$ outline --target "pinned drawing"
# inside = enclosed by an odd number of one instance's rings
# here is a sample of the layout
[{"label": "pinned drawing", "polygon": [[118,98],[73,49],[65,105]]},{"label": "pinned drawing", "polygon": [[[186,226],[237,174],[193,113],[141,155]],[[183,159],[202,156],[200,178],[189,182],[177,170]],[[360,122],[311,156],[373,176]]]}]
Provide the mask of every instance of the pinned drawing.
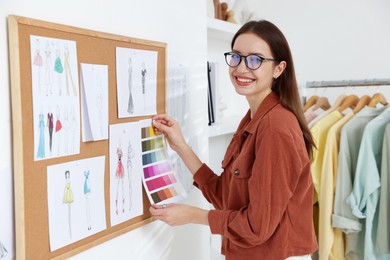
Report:
[{"label": "pinned drawing", "polygon": [[113,226],[143,214],[143,203],[141,173],[142,169],[141,154],[141,138],[138,121],[135,122],[110,125],[109,147],[110,159],[110,213],[111,225]]},{"label": "pinned drawing", "polygon": [[124,118],[156,114],[157,82],[157,66],[158,56],[156,51],[151,51],[135,49],[116,47],[116,66],[117,86],[118,108],[118,118]]},{"label": "pinned drawing", "polygon": [[[77,75],[78,71],[76,42],[74,41],[30,35],[32,91],[33,107],[34,145],[34,159],[35,161],[76,154],[80,153],[80,108],[78,94],[78,79]],[[65,131],[60,131],[63,125],[60,116],[65,116],[65,106],[68,110],[68,115],[72,121],[69,121],[70,137],[67,141]],[[67,86],[73,88],[73,95],[64,95],[63,86],[63,82],[67,82]],[[45,131],[41,132],[42,123],[40,114],[44,115],[44,123]],[[63,149],[65,143],[70,149]],[[62,110],[56,109],[58,106]]]},{"label": "pinned drawing", "polygon": [[[50,250],[53,251],[99,232],[106,229],[104,189],[104,180],[105,156],[101,156],[53,165],[47,167],[47,190],[49,221]],[[91,179],[93,176],[93,188]],[[64,180],[64,172],[65,174],[65,183]]]},{"label": "pinned drawing", "polygon": [[108,139],[108,65],[88,64],[81,63],[81,73],[82,119],[82,138],[83,142],[95,141]]}]

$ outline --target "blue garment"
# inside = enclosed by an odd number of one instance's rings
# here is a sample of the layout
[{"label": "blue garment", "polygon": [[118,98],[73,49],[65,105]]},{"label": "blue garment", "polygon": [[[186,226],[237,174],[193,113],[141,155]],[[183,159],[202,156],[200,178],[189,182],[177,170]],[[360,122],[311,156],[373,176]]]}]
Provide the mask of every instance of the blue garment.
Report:
[{"label": "blue garment", "polygon": [[43,114],[39,114],[39,125],[38,123],[39,129],[39,133],[40,131],[39,138],[39,143],[37,155],[37,158],[45,158],[45,150],[44,133],[44,127],[45,129],[44,120],[44,116]]},{"label": "blue garment", "polygon": [[378,222],[378,214],[377,207],[379,199],[380,189],[380,177],[381,161],[384,131],[386,126],[390,121],[390,107],[368,123],[365,128],[363,133],[361,145],[359,151],[355,178],[352,192],[347,199],[347,203],[351,206],[352,212],[357,218],[366,218],[365,226],[364,251],[364,259],[390,259],[390,254],[375,254],[374,247]]},{"label": "blue garment", "polygon": [[90,185],[89,182],[89,173],[90,175],[89,169],[88,171],[84,171],[85,180],[84,181],[84,194],[90,193],[91,191]]}]

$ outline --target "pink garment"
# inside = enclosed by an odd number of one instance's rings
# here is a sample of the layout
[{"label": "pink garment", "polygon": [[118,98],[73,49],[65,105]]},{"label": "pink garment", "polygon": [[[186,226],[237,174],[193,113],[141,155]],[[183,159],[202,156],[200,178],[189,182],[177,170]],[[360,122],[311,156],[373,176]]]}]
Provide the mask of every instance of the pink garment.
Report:
[{"label": "pink garment", "polygon": [[315,113],[315,111],[308,109],[310,110],[307,110],[304,114],[304,115],[306,119],[307,123],[310,123],[313,119],[317,117],[317,113]]}]

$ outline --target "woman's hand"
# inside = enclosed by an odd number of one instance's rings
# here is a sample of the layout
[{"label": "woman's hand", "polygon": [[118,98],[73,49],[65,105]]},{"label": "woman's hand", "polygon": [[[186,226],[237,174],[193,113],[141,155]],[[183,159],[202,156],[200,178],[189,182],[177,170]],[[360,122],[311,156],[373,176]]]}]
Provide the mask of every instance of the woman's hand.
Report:
[{"label": "woman's hand", "polygon": [[181,131],[181,129],[177,121],[176,121],[167,115],[163,114],[162,114],[155,116],[151,119],[153,119],[153,123],[154,131],[158,134],[164,134],[170,146],[174,151],[178,152],[178,150],[186,146],[187,145]]},{"label": "woman's hand", "polygon": [[187,205],[181,204],[163,204],[166,206],[158,205],[153,205],[148,209],[153,216],[155,218],[162,221],[171,226],[175,226],[192,223],[208,225],[208,211],[195,207]]}]

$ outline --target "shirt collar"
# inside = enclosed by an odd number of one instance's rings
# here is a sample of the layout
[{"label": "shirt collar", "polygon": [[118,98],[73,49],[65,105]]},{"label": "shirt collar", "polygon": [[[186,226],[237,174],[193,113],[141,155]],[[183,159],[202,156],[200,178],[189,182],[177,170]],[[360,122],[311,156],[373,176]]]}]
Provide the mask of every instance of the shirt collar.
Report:
[{"label": "shirt collar", "polygon": [[256,131],[258,124],[259,121],[274,107],[278,104],[280,103],[279,98],[273,91],[271,93],[267,95],[259,106],[252,119],[251,120],[250,114],[251,116],[251,112],[249,109],[248,111],[241,122],[238,128],[238,129],[242,129],[242,133],[252,133]]}]

